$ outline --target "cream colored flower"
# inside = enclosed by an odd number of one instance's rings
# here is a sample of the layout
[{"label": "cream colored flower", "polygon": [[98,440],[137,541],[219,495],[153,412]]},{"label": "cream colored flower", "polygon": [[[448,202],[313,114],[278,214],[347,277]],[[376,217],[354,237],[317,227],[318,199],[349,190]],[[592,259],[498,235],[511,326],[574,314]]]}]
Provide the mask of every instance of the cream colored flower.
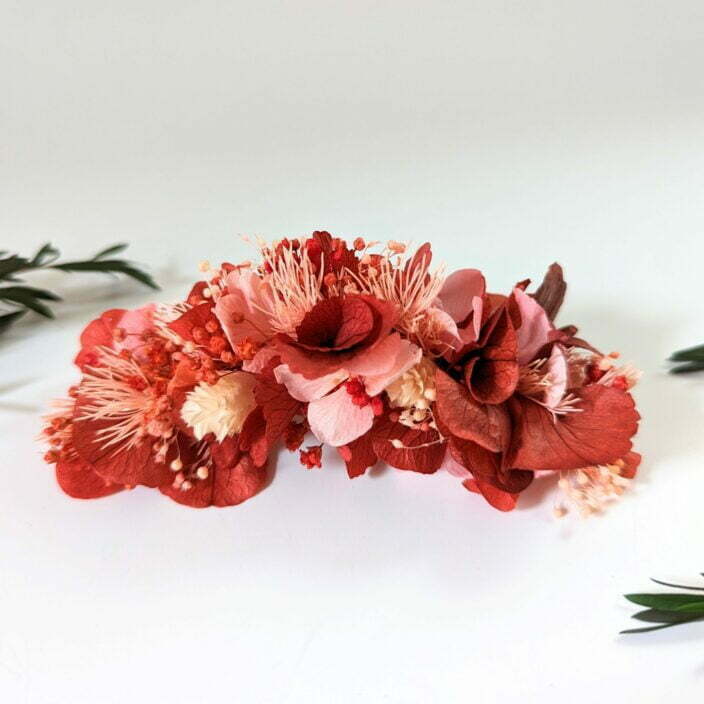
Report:
[{"label": "cream colored flower", "polygon": [[244,372],[235,372],[224,376],[213,386],[202,381],[193,391],[188,393],[181,410],[181,417],[193,431],[198,441],[211,432],[220,443],[224,438],[240,432],[246,418],[255,407],[256,403],[253,392],[255,381],[253,376]]},{"label": "cream colored flower", "polygon": [[400,422],[410,426],[427,421],[431,416],[430,409],[431,403],[436,399],[435,378],[435,364],[424,356],[421,361],[394,381],[385,389],[392,407],[404,409],[400,417]]}]

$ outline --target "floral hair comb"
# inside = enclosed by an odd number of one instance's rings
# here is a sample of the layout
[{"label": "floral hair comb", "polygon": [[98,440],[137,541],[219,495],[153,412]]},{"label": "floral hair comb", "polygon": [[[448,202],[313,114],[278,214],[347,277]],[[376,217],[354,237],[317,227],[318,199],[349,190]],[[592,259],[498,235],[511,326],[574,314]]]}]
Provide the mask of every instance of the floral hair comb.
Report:
[{"label": "floral hair comb", "polygon": [[[84,329],[76,362],[82,376],[47,419],[42,433],[50,446],[45,459],[55,465],[59,486],[72,497],[97,498],[139,485],[155,488],[181,504],[194,507],[231,506],[250,498],[266,485],[268,456],[280,441],[309,469],[321,466],[323,443],[336,449],[353,479],[380,461],[400,469],[430,474],[442,469],[461,479],[464,487],[504,512],[515,507],[518,497],[540,472],[559,473],[559,485],[584,514],[598,509],[634,477],[641,457],[631,450],[639,419],[630,390],[639,376],[631,366],[617,366],[616,354],[604,355],[578,336],[576,326],[556,327],[553,322],[567,290],[560,265],[553,264],[535,293],[528,293],[529,281],[521,281],[506,295],[487,293],[484,276],[477,269],[461,269],[445,277],[442,269],[432,269],[429,243],[407,255],[405,245],[393,241],[384,246],[357,238],[351,245],[322,231],[307,238],[258,244],[261,264],[200,264],[204,277],[180,303],[106,312]],[[300,450],[309,431],[319,442]],[[554,509],[559,516],[568,509],[561,500]]]}]

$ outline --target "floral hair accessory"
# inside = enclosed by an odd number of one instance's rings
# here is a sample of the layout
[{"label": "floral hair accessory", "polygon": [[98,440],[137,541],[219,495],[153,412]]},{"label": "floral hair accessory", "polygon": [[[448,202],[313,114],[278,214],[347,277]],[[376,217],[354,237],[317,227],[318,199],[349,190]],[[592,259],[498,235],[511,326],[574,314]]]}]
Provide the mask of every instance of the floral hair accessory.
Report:
[{"label": "floral hair accessory", "polygon": [[[446,277],[442,269],[432,269],[429,243],[407,255],[405,245],[391,241],[385,247],[356,238],[351,245],[322,231],[308,238],[258,244],[261,264],[200,264],[205,280],[196,284],[184,301],[171,305],[149,305],[137,310],[109,310],[85,327],[76,361],[82,376],[47,419],[43,432],[60,487],[72,497],[97,498],[139,485],[155,488],[181,504],[196,507],[235,505],[253,496],[267,484],[267,459],[278,442],[299,453],[304,468],[322,467],[322,444],[333,446],[345,462],[350,479],[362,475],[379,460],[399,469],[429,474],[442,470],[460,478],[464,487],[503,511],[511,510],[538,473],[557,473],[566,497],[554,509],[561,516],[570,502],[588,514],[619,493],[636,472],[641,457],[631,450],[639,418],[630,392],[639,374],[629,366],[618,366],[616,354],[604,355],[578,336],[576,326],[555,327],[554,321],[567,290],[560,265],[552,264],[537,291],[529,293],[529,281],[521,281],[506,295],[487,293],[484,276],[476,269],[460,269]],[[301,448],[309,431],[318,442]]]}]

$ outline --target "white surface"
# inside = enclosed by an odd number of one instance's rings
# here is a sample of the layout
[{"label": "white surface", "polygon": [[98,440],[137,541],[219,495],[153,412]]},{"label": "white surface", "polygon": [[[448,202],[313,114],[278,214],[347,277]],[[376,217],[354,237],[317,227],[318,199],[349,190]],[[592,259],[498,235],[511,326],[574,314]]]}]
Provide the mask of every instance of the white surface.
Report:
[{"label": "white surface", "polygon": [[704,624],[631,639],[617,637],[632,611],[619,595],[644,588],[650,575],[687,577],[703,570],[704,378],[667,378],[661,362],[671,350],[704,340],[702,297],[704,210],[704,95],[702,81],[704,13],[700,2],[202,2],[0,2],[0,242],[25,252],[49,238],[73,256],[125,239],[136,259],[152,263],[169,299],[183,295],[199,260],[249,257],[235,234],[300,235],[321,227],[347,237],[432,240],[437,255],[453,265],[482,267],[496,291],[528,275],[537,279],[555,258],[564,264],[572,289],[560,320],[577,323],[596,345],[620,350],[646,372],[637,397],[644,420],[637,445],[646,458],[636,489],[601,519],[556,522],[533,490],[520,510],[507,515],[494,511],[448,475],[427,477],[390,470],[349,483],[337,461],[311,473],[283,453],[273,485],[240,508],[194,512],[144,489],[94,502],[74,502],[60,493],[35,444],[39,412],[76,377],[70,366],[81,325],[105,307],[148,301],[150,292],[89,278],[57,280],[66,298],[58,321],[15,330],[0,346],[0,700],[10,703],[267,702],[485,702],[702,701]]}]

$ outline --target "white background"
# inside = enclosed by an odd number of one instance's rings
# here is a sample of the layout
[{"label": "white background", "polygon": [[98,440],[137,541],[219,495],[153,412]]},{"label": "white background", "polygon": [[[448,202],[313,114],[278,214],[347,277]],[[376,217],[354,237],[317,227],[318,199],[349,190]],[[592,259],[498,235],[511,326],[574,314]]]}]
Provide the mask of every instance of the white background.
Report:
[{"label": "white background", "polygon": [[199,260],[244,259],[252,254],[236,235],[299,236],[323,227],[340,236],[433,242],[436,255],[452,266],[480,266],[497,292],[528,276],[537,279],[555,258],[564,265],[571,288],[560,322],[576,322],[596,346],[619,350],[646,372],[637,396],[644,419],[637,444],[646,461],[632,492],[599,519],[552,519],[552,496],[537,485],[512,515],[496,512],[448,475],[423,476],[388,470],[350,482],[332,456],[323,471],[304,471],[293,456],[282,454],[272,486],[239,508],[195,512],[144,488],[90,503],[62,496],[35,442],[41,411],[77,377],[70,365],[81,326],[107,306],[136,306],[154,295],[135,284],[109,284],[99,277],[34,276],[35,285],[57,285],[66,299],[55,322],[28,320],[0,341],[0,700],[13,704],[164,702],[322,703],[343,702],[489,702],[700,701],[704,683],[704,624],[644,636],[618,637],[633,610],[619,595],[648,587],[648,576],[690,578],[703,570],[704,378],[669,378],[663,360],[674,349],[704,341],[702,282],[704,270],[704,8],[700,2],[461,2],[203,1],[40,2],[0,0],[0,245],[25,252],[50,239],[69,256],[84,256],[113,241],[130,241],[132,257],[150,264],[170,300],[184,296]]}]

